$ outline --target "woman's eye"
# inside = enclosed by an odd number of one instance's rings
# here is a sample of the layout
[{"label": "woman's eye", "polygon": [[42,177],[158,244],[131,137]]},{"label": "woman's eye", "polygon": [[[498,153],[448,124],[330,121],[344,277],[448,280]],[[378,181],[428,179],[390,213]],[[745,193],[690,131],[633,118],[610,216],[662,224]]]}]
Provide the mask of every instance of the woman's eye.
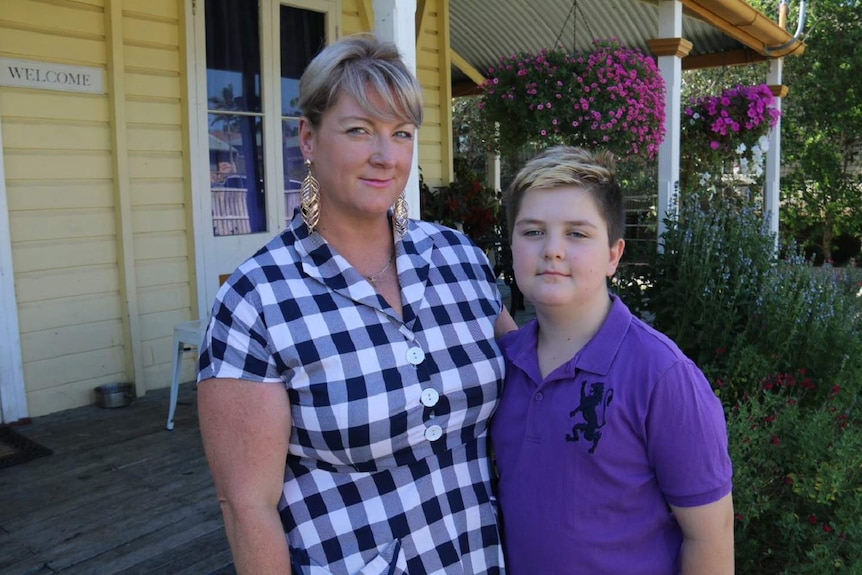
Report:
[{"label": "woman's eye", "polygon": [[395,135],[399,138],[401,139],[412,140],[413,138],[413,132],[402,130],[401,131],[397,131]]},{"label": "woman's eye", "polygon": [[367,134],[368,132],[367,128],[361,127],[351,127],[353,128],[348,128],[347,133],[350,134]]}]

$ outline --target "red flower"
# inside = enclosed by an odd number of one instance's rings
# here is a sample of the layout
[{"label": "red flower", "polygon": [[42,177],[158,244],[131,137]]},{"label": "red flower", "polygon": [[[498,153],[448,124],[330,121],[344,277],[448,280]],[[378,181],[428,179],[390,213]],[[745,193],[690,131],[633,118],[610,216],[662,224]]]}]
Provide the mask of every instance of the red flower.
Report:
[{"label": "red flower", "polygon": [[742,513],[737,513],[735,516],[736,520],[738,521],[742,521],[744,516],[743,515]]},{"label": "red flower", "polygon": [[811,514],[808,520],[811,525],[813,525],[817,524],[818,520],[815,514]]},{"label": "red flower", "polygon": [[824,523],[823,526],[823,530],[828,533],[829,533],[833,532],[833,528],[828,524],[830,523]]},{"label": "red flower", "polygon": [[780,445],[781,443],[781,441],[778,435],[773,435],[772,440],[771,438],[771,443],[775,445]]},{"label": "red flower", "polygon": [[794,479],[790,476],[786,476],[785,479],[785,483],[789,485],[791,485],[794,483]]}]

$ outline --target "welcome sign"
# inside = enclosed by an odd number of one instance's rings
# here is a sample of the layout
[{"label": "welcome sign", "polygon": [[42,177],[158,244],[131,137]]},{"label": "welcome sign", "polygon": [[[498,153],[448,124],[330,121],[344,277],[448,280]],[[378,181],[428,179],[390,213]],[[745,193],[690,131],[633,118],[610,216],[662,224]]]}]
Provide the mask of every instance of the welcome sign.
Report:
[{"label": "welcome sign", "polygon": [[101,94],[104,94],[104,69],[96,67],[75,66],[44,62],[4,58],[0,58],[0,86],[19,87]]}]

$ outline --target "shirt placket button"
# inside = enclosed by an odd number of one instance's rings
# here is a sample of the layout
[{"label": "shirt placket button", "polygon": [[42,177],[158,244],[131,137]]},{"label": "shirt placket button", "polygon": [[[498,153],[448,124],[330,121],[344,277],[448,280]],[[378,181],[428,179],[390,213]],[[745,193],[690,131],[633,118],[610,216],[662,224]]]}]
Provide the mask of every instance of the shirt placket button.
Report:
[{"label": "shirt placket button", "polygon": [[421,403],[426,407],[434,407],[438,403],[439,399],[439,394],[435,389],[431,388],[427,388],[422,391],[420,398]]},{"label": "shirt placket button", "polygon": [[409,348],[406,355],[407,362],[414,366],[420,364],[424,361],[425,357],[425,353],[421,348],[417,347]]},{"label": "shirt placket button", "polygon": [[443,433],[441,426],[437,425],[430,425],[425,431],[425,438],[429,441],[436,441],[442,437]]}]

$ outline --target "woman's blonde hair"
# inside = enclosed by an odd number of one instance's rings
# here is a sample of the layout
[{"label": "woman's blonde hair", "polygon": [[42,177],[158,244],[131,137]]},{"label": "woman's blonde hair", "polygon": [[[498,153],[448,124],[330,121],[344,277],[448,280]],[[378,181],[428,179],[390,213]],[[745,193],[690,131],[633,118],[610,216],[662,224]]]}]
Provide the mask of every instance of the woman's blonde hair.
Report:
[{"label": "woman's blonde hair", "polygon": [[[377,118],[392,121],[407,121],[419,127],[423,120],[423,106],[421,86],[416,78],[406,67],[397,48],[393,43],[379,40],[371,35],[364,34],[346,37],[324,48],[307,67],[300,79],[298,107],[313,126],[319,126],[323,114],[333,106],[342,94],[350,94],[366,112]],[[371,96],[378,96],[376,103]]]}]

